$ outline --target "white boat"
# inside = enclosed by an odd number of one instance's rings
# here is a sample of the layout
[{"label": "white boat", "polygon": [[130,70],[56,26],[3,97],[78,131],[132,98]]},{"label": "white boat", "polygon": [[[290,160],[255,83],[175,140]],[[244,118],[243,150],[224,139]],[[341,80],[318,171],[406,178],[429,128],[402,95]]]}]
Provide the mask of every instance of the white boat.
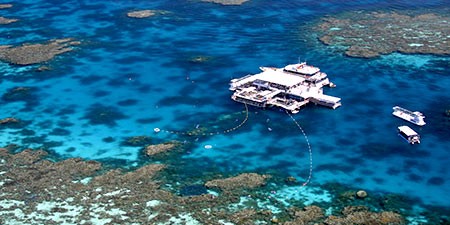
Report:
[{"label": "white boat", "polygon": [[406,140],[408,143],[413,144],[420,144],[420,138],[419,134],[409,127],[407,126],[399,126],[398,129],[399,136]]},{"label": "white boat", "polygon": [[394,110],[392,114],[395,116],[400,118],[417,125],[422,126],[426,124],[424,120],[425,116],[421,113],[417,111],[415,111],[413,112],[403,108],[396,106],[392,108]]}]

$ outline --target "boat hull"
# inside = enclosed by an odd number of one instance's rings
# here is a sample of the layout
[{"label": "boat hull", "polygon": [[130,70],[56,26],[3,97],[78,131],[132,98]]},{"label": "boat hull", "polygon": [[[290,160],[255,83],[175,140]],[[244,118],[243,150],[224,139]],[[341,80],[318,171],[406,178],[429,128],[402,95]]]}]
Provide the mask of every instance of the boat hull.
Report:
[{"label": "boat hull", "polygon": [[419,126],[423,126],[426,124],[424,120],[425,117],[419,112],[412,112],[410,111],[397,106],[393,107],[393,111],[394,110],[392,114],[397,117],[402,119]]}]

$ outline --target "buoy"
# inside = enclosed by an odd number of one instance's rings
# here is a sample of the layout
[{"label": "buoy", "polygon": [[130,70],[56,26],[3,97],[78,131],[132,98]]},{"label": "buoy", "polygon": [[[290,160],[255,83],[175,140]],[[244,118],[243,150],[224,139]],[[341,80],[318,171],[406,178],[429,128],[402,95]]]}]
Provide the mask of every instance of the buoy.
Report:
[{"label": "buoy", "polygon": [[156,132],[157,133],[161,131],[159,128],[154,128],[154,132]]},{"label": "buoy", "polygon": [[205,145],[204,148],[207,149],[211,149],[212,147],[212,145]]}]

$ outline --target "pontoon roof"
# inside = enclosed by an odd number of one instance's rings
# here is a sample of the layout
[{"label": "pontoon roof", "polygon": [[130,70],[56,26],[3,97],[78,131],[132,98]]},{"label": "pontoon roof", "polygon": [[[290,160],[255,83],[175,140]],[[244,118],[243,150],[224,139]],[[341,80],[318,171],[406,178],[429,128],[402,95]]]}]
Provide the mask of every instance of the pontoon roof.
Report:
[{"label": "pontoon roof", "polygon": [[286,73],[279,71],[268,70],[261,73],[255,75],[252,77],[256,80],[260,80],[269,82],[277,84],[288,87],[291,87],[304,81],[304,78],[301,77],[296,75]]}]

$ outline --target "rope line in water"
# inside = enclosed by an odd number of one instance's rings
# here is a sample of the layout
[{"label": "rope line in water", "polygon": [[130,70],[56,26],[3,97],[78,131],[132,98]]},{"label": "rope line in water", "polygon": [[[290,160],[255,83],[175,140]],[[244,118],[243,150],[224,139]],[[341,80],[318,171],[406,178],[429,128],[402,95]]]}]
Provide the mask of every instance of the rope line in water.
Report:
[{"label": "rope line in water", "polygon": [[307,143],[308,148],[309,152],[309,173],[308,177],[304,183],[301,185],[304,186],[308,185],[308,183],[310,183],[312,176],[313,167],[312,150],[310,144],[310,143],[306,134],[302,127],[300,125],[291,114],[287,111],[285,111],[293,121],[300,130],[302,133]]},{"label": "rope line in water", "polygon": [[196,129],[192,131],[188,132],[184,132],[171,130],[167,130],[156,128],[154,128],[154,131],[157,132],[163,132],[167,133],[180,135],[197,136],[211,136],[215,135],[224,134],[234,131],[238,129],[242,126],[247,122],[249,113],[247,104],[244,103],[245,107],[245,112],[246,114],[244,120],[240,121],[242,122],[236,126],[232,128],[221,131],[214,132],[196,133],[196,130],[198,130],[199,125],[197,125]]}]

